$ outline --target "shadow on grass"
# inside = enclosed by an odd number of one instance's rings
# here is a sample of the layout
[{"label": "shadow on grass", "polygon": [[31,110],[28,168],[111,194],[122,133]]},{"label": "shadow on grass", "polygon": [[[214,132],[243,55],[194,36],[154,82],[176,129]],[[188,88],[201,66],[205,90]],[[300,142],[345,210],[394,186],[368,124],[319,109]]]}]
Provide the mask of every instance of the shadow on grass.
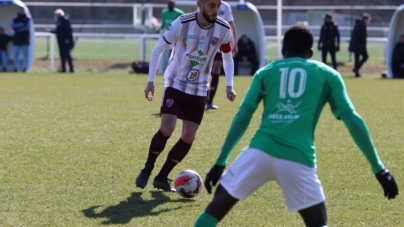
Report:
[{"label": "shadow on grass", "polygon": [[141,198],[142,192],[133,192],[130,197],[116,205],[110,206],[97,213],[95,209],[102,207],[102,205],[93,206],[86,209],[82,210],[82,212],[86,217],[94,219],[101,218],[106,218],[109,219],[104,221],[101,223],[105,225],[114,224],[125,224],[129,223],[132,219],[137,217],[152,216],[156,216],[162,213],[182,208],[182,206],[178,206],[174,208],[170,208],[160,209],[156,211],[151,211],[160,205],[167,203],[181,203],[192,202],[195,200],[185,199],[179,199],[173,200],[164,193],[166,192],[156,191],[152,191],[151,195],[153,199],[151,200],[144,200]]}]

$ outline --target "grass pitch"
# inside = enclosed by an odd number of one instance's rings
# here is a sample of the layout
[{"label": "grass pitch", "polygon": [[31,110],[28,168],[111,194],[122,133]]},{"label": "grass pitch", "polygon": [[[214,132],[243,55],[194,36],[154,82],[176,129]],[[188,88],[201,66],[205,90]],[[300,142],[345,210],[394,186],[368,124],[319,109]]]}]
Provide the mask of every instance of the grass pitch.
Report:
[{"label": "grass pitch", "polygon": [[[161,76],[157,80],[155,101],[147,102],[142,95],[148,77],[141,75],[113,74],[31,74],[0,74],[0,226],[191,226],[212,197],[203,190],[196,199],[184,199],[174,193],[166,193],[153,189],[151,183],[143,190],[135,188],[134,181],[146,158],[151,137],[157,131],[160,121],[158,115],[162,89]],[[392,201],[385,200],[381,187],[371,172],[369,165],[350,137],[342,122],[335,120],[326,105],[316,131],[316,142],[318,158],[318,172],[326,194],[330,226],[401,226],[404,222],[402,194]],[[345,78],[349,94],[358,111],[367,123],[384,164],[394,175],[401,190],[404,182],[403,134],[404,122],[403,80],[357,79]],[[235,87],[239,98],[233,103],[226,100],[223,80],[215,101],[220,109],[207,111],[190,153],[174,170],[170,177],[174,178],[181,169],[195,169],[203,178],[216,158],[235,112],[249,84],[251,77],[235,77]],[[287,213],[280,189],[275,183],[269,183],[246,200],[239,203],[222,222],[219,226],[303,226],[298,213]],[[232,161],[247,144],[253,132],[259,126],[260,108],[255,115],[247,132],[231,157]],[[155,174],[163,163],[170,148],[179,139],[179,126],[156,164]]]}]

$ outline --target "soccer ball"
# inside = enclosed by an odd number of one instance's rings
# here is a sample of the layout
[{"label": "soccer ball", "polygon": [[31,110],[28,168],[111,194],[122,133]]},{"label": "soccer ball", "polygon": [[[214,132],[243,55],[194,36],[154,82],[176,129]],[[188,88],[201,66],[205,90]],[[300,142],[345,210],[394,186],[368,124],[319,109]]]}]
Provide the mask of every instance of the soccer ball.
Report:
[{"label": "soccer ball", "polygon": [[185,198],[192,198],[198,195],[202,189],[202,179],[198,173],[193,170],[185,170],[181,172],[176,176],[174,184],[177,192],[180,195]]}]

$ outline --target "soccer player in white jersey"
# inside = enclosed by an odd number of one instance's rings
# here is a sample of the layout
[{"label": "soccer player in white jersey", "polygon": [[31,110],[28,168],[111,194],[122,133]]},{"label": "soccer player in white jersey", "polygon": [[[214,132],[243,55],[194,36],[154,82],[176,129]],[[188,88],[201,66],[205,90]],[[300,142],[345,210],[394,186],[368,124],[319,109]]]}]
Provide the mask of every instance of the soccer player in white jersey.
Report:
[{"label": "soccer player in white jersey", "polygon": [[[220,72],[221,74],[221,68],[223,63],[223,59],[220,51],[216,53],[212,67],[211,78],[210,89],[209,87],[207,98],[207,109],[218,109],[218,106],[213,104],[213,100],[215,96],[218,87]],[[233,57],[235,57],[236,56],[238,51],[237,46],[237,41],[236,28],[234,22],[234,18],[233,18],[231,6],[226,2],[222,0],[222,4],[220,6],[218,16],[222,18],[229,23],[231,29],[232,35],[232,47]]]},{"label": "soccer player in white jersey", "polygon": [[181,119],[183,124],[181,137],[171,150],[161,170],[154,179],[153,186],[164,191],[176,191],[171,186],[168,176],[171,171],[187,154],[195,138],[197,130],[202,120],[204,112],[209,79],[214,58],[219,49],[222,50],[226,77],[226,89],[227,97],[231,102],[237,97],[233,89],[233,79],[234,65],[232,57],[232,48],[231,44],[232,38],[229,24],[218,16],[221,0],[198,0],[197,5],[200,11],[184,15],[175,20],[167,29],[164,35],[159,40],[152,52],[150,60],[148,83],[144,91],[146,100],[152,101],[154,94],[154,84],[157,67],[161,54],[170,44],[175,44],[164,76],[165,87],[160,111],[161,117],[161,124],[159,129],[152,138],[146,163],[136,180],[136,186],[143,189],[147,184],[157,158],[164,149],[167,141],[176,127],[177,118]]}]

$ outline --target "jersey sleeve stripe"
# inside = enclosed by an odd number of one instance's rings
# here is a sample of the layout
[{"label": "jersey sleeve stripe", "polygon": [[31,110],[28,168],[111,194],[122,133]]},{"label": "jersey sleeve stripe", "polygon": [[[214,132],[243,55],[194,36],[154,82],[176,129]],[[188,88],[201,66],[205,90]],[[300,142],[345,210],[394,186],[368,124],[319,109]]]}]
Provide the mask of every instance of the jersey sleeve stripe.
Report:
[{"label": "jersey sleeve stripe", "polygon": [[163,38],[166,43],[171,45],[173,43],[168,42],[164,36],[163,37]]},{"label": "jersey sleeve stripe", "polygon": [[216,23],[220,25],[229,29],[230,29],[230,26],[226,23],[221,22],[217,20],[216,19]]}]

